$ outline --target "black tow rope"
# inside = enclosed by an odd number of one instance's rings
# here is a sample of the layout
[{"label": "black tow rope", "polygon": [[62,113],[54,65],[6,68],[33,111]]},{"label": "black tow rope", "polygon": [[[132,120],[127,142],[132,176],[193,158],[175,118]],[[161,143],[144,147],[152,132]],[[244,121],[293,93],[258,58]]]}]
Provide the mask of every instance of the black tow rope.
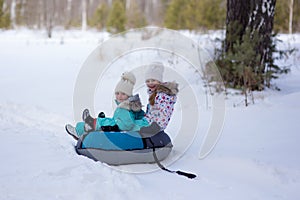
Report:
[{"label": "black tow rope", "polygon": [[195,174],[184,172],[177,170],[179,171],[176,171],[170,170],[166,168],[162,165],[158,159],[156,154],[154,145],[151,139],[150,140],[151,144],[152,142],[153,148],[153,153],[154,159],[157,164],[161,169],[171,173],[178,173],[176,174],[181,175],[191,179],[195,178],[196,176]]}]

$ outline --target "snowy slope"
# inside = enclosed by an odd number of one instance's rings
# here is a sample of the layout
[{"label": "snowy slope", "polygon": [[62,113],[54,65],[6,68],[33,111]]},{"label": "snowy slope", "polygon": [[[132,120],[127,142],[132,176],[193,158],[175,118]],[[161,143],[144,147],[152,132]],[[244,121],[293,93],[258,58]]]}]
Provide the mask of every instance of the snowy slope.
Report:
[{"label": "snowy slope", "polygon": [[[74,150],[75,141],[64,132],[65,123],[73,123],[72,98],[76,78],[82,63],[99,42],[107,38],[107,34],[92,32],[83,33],[78,31],[54,32],[54,39],[46,39],[44,32],[22,30],[20,31],[0,31],[0,134],[1,138],[0,153],[0,199],[10,200],[28,199],[32,200],[39,199],[135,199],[261,199],[298,199],[300,195],[300,159],[298,155],[300,151],[300,120],[300,56],[299,52],[283,62],[291,65],[291,73],[283,76],[276,83],[281,92],[270,90],[255,94],[257,103],[246,108],[240,105],[233,107],[244,98],[235,96],[228,100],[224,127],[221,138],[214,150],[208,157],[202,160],[198,160],[200,145],[202,144],[201,137],[197,137],[193,144],[181,159],[168,167],[198,174],[197,180],[192,180],[159,170],[147,173],[128,173],[117,170],[99,162],[77,155]],[[300,35],[294,35],[293,39],[283,34],[284,44],[300,47]],[[204,42],[211,38],[207,35],[194,36]]]}]

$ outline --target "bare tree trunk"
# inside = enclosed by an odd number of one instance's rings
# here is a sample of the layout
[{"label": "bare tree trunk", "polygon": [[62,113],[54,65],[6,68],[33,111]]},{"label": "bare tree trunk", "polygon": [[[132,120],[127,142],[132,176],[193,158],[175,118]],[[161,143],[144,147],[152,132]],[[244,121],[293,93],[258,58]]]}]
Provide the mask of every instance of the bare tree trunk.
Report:
[{"label": "bare tree trunk", "polygon": [[290,0],[289,9],[289,34],[292,34],[292,30],[293,20],[293,12],[294,0]]},{"label": "bare tree trunk", "polygon": [[16,27],[16,0],[12,0],[11,4],[10,17],[12,28],[15,29]]},{"label": "bare tree trunk", "polygon": [[45,25],[46,27],[48,39],[52,37],[52,33],[54,25],[54,17],[56,8],[55,7],[55,0],[45,0],[43,1],[44,5],[43,7]]},{"label": "bare tree trunk", "polygon": [[126,0],[126,10],[129,10],[131,5],[131,0]]},{"label": "bare tree trunk", "polygon": [[71,21],[72,17],[72,0],[67,0],[66,16],[65,25],[68,29],[70,25],[72,20]]},{"label": "bare tree trunk", "polygon": [[164,20],[165,11],[164,8],[163,4],[161,0],[153,0],[153,9],[155,14],[153,15],[154,17],[154,24],[157,24],[159,26],[163,26]]},{"label": "bare tree trunk", "polygon": [[[45,0],[39,0],[39,5],[38,10],[39,8],[38,15],[39,15],[38,22],[38,26],[41,30],[41,28],[45,28],[46,26],[46,21],[47,17],[46,12],[43,11],[46,9],[46,4]],[[28,13],[31,11],[27,10]]]},{"label": "bare tree trunk", "polygon": [[227,52],[232,49],[233,46],[235,42],[232,37],[238,37],[234,39],[236,39],[241,40],[247,26],[249,22],[250,11],[251,1],[253,0],[227,0],[227,5],[226,26],[226,31],[225,48],[225,52]]},{"label": "bare tree trunk", "polygon": [[108,4],[110,8],[112,5],[112,0],[108,0]]},{"label": "bare tree trunk", "polygon": [[7,7],[7,2],[5,1],[3,2],[2,11],[4,12],[8,6]]},{"label": "bare tree trunk", "polygon": [[26,0],[18,0],[16,6],[15,10],[16,14],[15,16],[16,20],[15,18],[16,22],[16,26],[20,25],[24,25],[25,22],[24,17],[25,19],[25,14]]},{"label": "bare tree trunk", "polygon": [[86,31],[87,27],[87,0],[82,0],[82,31]]},{"label": "bare tree trunk", "polygon": [[272,52],[270,52],[270,48],[272,43],[272,34],[274,18],[276,0],[269,0],[265,1],[257,0],[251,0],[255,2],[254,3],[249,22],[249,27],[254,31],[258,31],[261,40],[259,44],[256,49],[257,49],[257,54],[261,56],[261,68],[259,73],[263,74],[268,67],[267,64],[272,58]]},{"label": "bare tree trunk", "polygon": [[69,20],[71,16],[72,4],[72,0],[68,0],[67,3],[67,12],[69,17],[68,20]]}]

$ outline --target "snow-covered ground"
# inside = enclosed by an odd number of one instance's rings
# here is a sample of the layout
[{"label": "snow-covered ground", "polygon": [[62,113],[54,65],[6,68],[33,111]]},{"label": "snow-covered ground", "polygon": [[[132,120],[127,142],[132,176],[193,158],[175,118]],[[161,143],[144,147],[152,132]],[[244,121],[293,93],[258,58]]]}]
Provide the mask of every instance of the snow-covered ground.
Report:
[{"label": "snow-covered ground", "polygon": [[[175,170],[191,171],[199,176],[192,180],[159,170],[147,173],[128,173],[116,170],[106,165],[78,155],[74,150],[75,141],[65,133],[64,125],[73,121],[72,101],[75,82],[82,64],[95,47],[109,35],[103,33],[91,32],[83,33],[79,31],[55,32],[52,39],[47,39],[45,33],[40,31],[18,30],[20,31],[0,31],[0,136],[1,140],[0,151],[0,199],[6,200],[75,199],[218,199],[259,199],[263,200],[280,199],[292,200],[300,198],[300,144],[300,51],[297,52],[287,60],[280,62],[291,66],[291,73],[282,76],[275,83],[282,91],[268,90],[255,94],[255,104],[245,107],[238,103],[243,101],[243,96],[234,96],[226,101],[226,116],[221,138],[212,153],[203,160],[198,159],[201,137],[197,137],[183,157],[168,167]],[[279,37],[284,41],[280,47],[300,47],[300,35],[296,34],[291,37],[284,34]],[[211,42],[206,46],[213,47],[213,34],[194,36],[202,43]],[[114,82],[120,78],[116,76]]]}]

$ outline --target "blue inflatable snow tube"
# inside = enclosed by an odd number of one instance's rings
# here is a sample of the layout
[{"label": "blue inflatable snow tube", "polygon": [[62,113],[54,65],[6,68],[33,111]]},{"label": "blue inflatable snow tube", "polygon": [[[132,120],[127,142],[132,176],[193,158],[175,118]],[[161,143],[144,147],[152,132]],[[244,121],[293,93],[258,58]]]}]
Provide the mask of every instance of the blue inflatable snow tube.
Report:
[{"label": "blue inflatable snow tube", "polygon": [[91,132],[85,136],[84,140],[82,142],[82,148],[92,148],[110,150],[125,150],[140,149],[144,147],[142,139],[139,133],[137,132],[102,132],[94,131],[96,132]]},{"label": "blue inflatable snow tube", "polygon": [[136,164],[141,163],[154,163],[153,150],[155,150],[157,156],[160,161],[164,159],[169,155],[171,151],[173,146],[170,137],[163,131],[149,137],[144,138],[137,132],[108,132],[94,131],[85,134],[80,137],[78,141],[76,146],[76,150],[78,154],[86,156],[96,161],[100,161],[112,165]]}]

